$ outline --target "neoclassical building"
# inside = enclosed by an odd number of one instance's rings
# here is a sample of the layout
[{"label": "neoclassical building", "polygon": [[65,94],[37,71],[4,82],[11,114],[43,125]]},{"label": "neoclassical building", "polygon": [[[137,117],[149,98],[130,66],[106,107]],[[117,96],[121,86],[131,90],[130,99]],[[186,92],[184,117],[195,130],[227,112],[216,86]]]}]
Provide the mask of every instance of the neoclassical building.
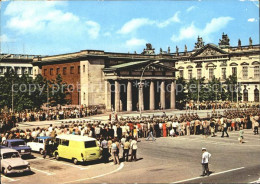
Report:
[{"label": "neoclassical building", "polygon": [[249,102],[259,102],[260,74],[259,68],[260,64],[259,58],[260,54],[260,45],[253,45],[250,37],[248,44],[242,46],[240,39],[237,46],[230,46],[228,36],[223,33],[218,45],[212,44],[204,44],[203,40],[200,36],[195,44],[194,50],[188,51],[186,46],[184,52],[179,52],[178,46],[173,54],[168,47],[168,52],[160,49],[160,53],[156,54],[151,44],[147,44],[142,53],[121,53],[107,52],[100,50],[83,50],[78,52],[42,57],[34,57],[33,62],[33,75],[41,74],[48,79],[54,79],[59,73],[65,82],[70,86],[70,93],[69,97],[73,105],[101,106],[109,111],[113,109],[117,111],[148,110],[152,110],[160,108],[167,109],[175,109],[175,81],[177,77],[182,77],[187,80],[194,78],[198,78],[205,77],[207,83],[213,76],[224,82],[227,77],[233,74],[238,77],[238,82],[242,84],[243,92],[242,101]]},{"label": "neoclassical building", "polygon": [[205,77],[206,83],[214,77],[220,79],[221,82],[224,82],[228,76],[233,75],[237,76],[237,83],[241,86],[242,100],[244,102],[259,102],[260,76],[260,45],[253,45],[250,37],[248,45],[241,46],[241,42],[242,41],[238,40],[238,46],[232,47],[229,44],[229,39],[227,35],[223,33],[218,45],[212,44],[206,44],[205,46],[202,37],[198,37],[194,50],[189,52],[185,51],[184,52],[175,54],[175,58],[177,61],[174,66],[180,71],[177,73],[177,77],[182,77],[187,80],[194,78],[198,79],[199,78]]}]

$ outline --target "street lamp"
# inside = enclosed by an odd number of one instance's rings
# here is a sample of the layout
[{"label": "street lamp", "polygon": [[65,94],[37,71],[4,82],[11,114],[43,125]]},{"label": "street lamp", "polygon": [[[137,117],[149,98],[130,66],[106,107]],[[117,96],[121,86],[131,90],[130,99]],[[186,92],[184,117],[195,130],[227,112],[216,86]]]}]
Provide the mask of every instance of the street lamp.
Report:
[{"label": "street lamp", "polygon": [[[140,98],[141,98],[141,95],[140,97],[141,93],[143,86],[144,83],[142,82],[143,80],[143,76],[144,72],[148,66],[152,65],[150,64],[155,64],[161,62],[159,61],[154,61],[156,62],[152,62],[145,66],[143,70],[140,78],[140,82],[138,83],[139,87],[139,97],[140,101],[143,100],[143,95],[141,100]],[[139,101],[139,105],[140,117],[141,119],[142,113],[142,108],[143,104],[142,103],[142,107]]]}]

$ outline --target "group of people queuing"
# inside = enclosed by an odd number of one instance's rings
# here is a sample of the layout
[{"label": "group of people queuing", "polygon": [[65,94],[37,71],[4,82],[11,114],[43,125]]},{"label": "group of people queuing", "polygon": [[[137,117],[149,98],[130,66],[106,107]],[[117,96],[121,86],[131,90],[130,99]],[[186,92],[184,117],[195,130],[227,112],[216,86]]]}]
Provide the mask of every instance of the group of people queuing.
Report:
[{"label": "group of people queuing", "polygon": [[185,108],[187,110],[197,110],[216,109],[224,109],[241,108],[254,108],[252,107],[260,108],[260,104],[254,105],[256,104],[243,103],[239,103],[239,104],[231,102],[231,101],[214,102],[210,102],[208,101],[206,102],[199,102],[201,103],[194,102],[190,102],[186,103]]},{"label": "group of people queuing", "polygon": [[54,120],[58,120],[69,119],[86,117],[98,114],[98,110],[97,106],[89,107],[83,107],[83,106],[79,108],[66,108],[43,110],[34,110],[36,111],[30,110],[13,113],[5,112],[1,112],[0,115],[0,122],[3,130],[4,129],[10,129],[15,126],[16,123],[25,122],[41,121]]}]

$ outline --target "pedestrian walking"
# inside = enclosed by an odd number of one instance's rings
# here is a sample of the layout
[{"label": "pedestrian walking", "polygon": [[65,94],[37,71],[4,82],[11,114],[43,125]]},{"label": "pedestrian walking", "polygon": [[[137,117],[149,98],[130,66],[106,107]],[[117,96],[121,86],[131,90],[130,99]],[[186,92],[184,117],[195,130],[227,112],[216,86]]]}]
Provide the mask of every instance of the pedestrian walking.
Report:
[{"label": "pedestrian walking", "polygon": [[212,155],[208,152],[207,152],[206,148],[202,148],[202,175],[200,176],[205,176],[205,175],[209,176],[210,172],[209,174],[209,166],[208,168],[209,159],[211,156]]},{"label": "pedestrian walking", "polygon": [[150,129],[147,139],[146,137],[146,141],[148,141],[151,137],[154,142],[156,140],[153,135],[153,128],[151,126]]},{"label": "pedestrian walking", "polygon": [[47,155],[50,157],[51,157],[51,152],[50,154],[51,150],[51,147],[49,143],[49,141],[47,138],[44,143],[44,151],[43,158],[45,159]]},{"label": "pedestrian walking", "polygon": [[105,139],[104,138],[101,142],[101,145],[100,145],[102,149],[102,158],[104,162],[104,163],[108,163],[109,161],[109,156],[108,145],[108,141]]},{"label": "pedestrian walking", "polygon": [[238,139],[240,144],[244,143],[243,142],[244,136],[243,137],[244,133],[242,126],[241,128],[240,126],[239,137]]},{"label": "pedestrian walking", "polygon": [[211,137],[214,137],[215,135],[215,122],[211,119],[210,123],[211,133]]},{"label": "pedestrian walking", "polygon": [[223,123],[222,136],[221,135],[222,139],[224,136],[224,134],[225,132],[228,138],[229,136],[227,132],[227,127],[228,129],[226,120],[224,120]]},{"label": "pedestrian walking", "polygon": [[127,138],[123,145],[123,160],[128,162],[129,152],[130,147],[129,138]]},{"label": "pedestrian walking", "polygon": [[259,125],[258,121],[254,119],[254,135],[258,134],[258,129]]}]

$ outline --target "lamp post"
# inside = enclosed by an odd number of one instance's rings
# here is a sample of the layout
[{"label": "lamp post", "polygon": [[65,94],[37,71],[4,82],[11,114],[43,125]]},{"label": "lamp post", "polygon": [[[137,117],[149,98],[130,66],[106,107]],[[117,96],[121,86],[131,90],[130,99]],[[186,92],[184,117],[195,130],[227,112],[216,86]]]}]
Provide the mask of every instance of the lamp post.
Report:
[{"label": "lamp post", "polygon": [[[156,62],[152,62],[145,66],[143,70],[140,78],[140,82],[138,83],[139,87],[139,100],[140,98],[141,93],[142,95],[144,95],[140,92],[142,92],[143,84],[145,84],[141,81],[143,81],[143,75],[147,67],[151,65],[152,64],[158,63],[161,61],[154,61]],[[142,107],[139,101],[139,105],[140,117],[141,119],[142,113],[142,108],[143,104],[142,103]],[[143,96],[142,97],[141,100],[143,100]]]}]

